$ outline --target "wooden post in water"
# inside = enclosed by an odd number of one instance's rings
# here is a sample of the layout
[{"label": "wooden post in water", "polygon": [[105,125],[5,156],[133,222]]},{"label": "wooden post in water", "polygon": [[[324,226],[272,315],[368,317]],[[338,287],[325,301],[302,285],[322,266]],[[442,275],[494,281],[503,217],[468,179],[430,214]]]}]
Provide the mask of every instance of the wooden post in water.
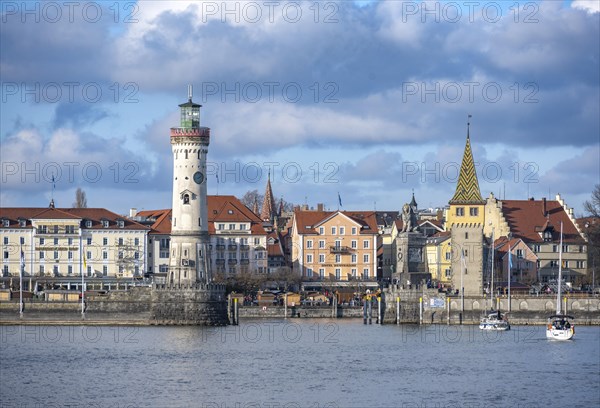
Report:
[{"label": "wooden post in water", "polygon": [[287,319],[287,292],[284,296],[284,319]]},{"label": "wooden post in water", "polygon": [[239,308],[238,301],[237,297],[233,299],[234,309],[234,325],[238,325],[239,323]]},{"label": "wooden post in water", "polygon": [[423,299],[421,296],[419,299],[419,324],[421,325],[423,321]]},{"label": "wooden post in water", "polygon": [[363,321],[366,326],[367,323],[368,314],[367,307],[367,298],[366,296],[363,300]]},{"label": "wooden post in water", "polygon": [[369,316],[368,321],[369,324],[372,324],[372,312],[373,314],[372,305],[372,298],[369,298],[368,305],[368,312]]},{"label": "wooden post in water", "polygon": [[377,297],[378,309],[377,324],[381,324],[382,323],[381,314],[381,297],[379,296]]},{"label": "wooden post in water", "polygon": [[399,325],[400,323],[400,297],[396,297],[396,324]]},{"label": "wooden post in water", "polygon": [[450,312],[451,314],[450,298],[448,297],[446,297],[447,307],[447,325],[450,325]]}]

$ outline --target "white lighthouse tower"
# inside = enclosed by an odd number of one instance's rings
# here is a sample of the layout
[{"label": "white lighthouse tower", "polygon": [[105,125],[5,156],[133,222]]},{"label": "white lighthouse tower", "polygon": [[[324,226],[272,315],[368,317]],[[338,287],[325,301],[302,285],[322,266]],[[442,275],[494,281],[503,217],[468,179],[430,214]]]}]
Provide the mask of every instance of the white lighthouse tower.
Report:
[{"label": "white lighthouse tower", "polygon": [[200,126],[200,111],[201,105],[192,102],[192,85],[188,86],[188,102],[179,105],[181,111],[180,126],[171,128],[170,133],[174,166],[173,177],[172,222],[169,273],[166,282],[171,285],[190,285],[199,282],[209,282],[207,253],[208,239],[207,200],[206,159],[210,137],[210,128]]}]

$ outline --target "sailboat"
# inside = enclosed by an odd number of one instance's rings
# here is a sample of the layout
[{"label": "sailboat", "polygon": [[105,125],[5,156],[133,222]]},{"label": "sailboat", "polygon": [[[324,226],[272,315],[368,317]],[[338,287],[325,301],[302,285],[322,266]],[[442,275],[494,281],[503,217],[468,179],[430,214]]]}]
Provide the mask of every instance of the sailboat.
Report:
[{"label": "sailboat", "polygon": [[572,321],[575,317],[561,313],[561,298],[562,264],[563,227],[562,221],[561,223],[560,236],[559,261],[558,284],[556,306],[556,313],[548,318],[548,323],[546,332],[546,336],[548,339],[561,340],[569,340],[573,338],[575,331],[574,325]]},{"label": "sailboat", "polygon": [[[480,320],[479,329],[484,330],[505,331],[510,329],[510,325],[505,314],[502,314],[499,310],[495,312],[492,310],[488,315],[481,318]],[[491,252],[492,250],[491,261],[491,270],[490,293],[490,303],[493,303],[494,289],[493,285],[494,279],[494,231],[492,231],[492,245]],[[510,245],[509,250],[510,252]]]}]

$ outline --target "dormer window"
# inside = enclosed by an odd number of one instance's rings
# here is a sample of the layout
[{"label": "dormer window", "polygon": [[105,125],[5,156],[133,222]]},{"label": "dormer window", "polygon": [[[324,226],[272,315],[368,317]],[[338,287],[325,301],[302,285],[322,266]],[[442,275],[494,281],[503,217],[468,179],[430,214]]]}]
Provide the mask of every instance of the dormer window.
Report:
[{"label": "dormer window", "polygon": [[124,228],[124,220],[118,220],[118,227],[120,228]]},{"label": "dormer window", "polygon": [[21,218],[20,217],[19,222],[20,227],[25,227],[26,225],[26,219]]},{"label": "dormer window", "polygon": [[108,228],[109,226],[109,221],[107,220],[102,220],[102,224],[104,228]]},{"label": "dormer window", "polygon": [[85,227],[87,228],[91,228],[92,226],[92,221],[90,220],[86,220],[85,223]]},{"label": "dormer window", "polygon": [[552,230],[549,228],[547,228],[543,233],[543,238],[545,242],[549,242],[552,241]]},{"label": "dormer window", "polygon": [[229,209],[228,211],[228,215],[229,213],[230,215],[234,213],[233,210]]},{"label": "dormer window", "polygon": [[4,227],[9,227],[10,225],[10,220],[8,219],[3,219],[3,221],[2,222]]}]

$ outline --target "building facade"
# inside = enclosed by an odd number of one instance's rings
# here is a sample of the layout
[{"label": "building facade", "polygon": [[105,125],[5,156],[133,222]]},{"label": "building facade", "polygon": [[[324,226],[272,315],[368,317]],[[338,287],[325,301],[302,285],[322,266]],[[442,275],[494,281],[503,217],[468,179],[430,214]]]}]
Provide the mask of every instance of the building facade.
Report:
[{"label": "building facade", "polygon": [[83,275],[89,277],[140,278],[146,269],[147,235],[150,229],[136,222],[104,209],[96,208],[51,208],[0,208],[0,239],[2,243],[2,276],[19,276],[21,264],[21,250],[23,254],[24,276],[66,277]]},{"label": "building facade", "polygon": [[359,212],[339,211],[333,212],[305,210],[296,210],[294,214],[290,235],[292,247],[291,251],[293,270],[300,274],[304,280],[329,281],[375,280],[377,275],[377,260],[378,236],[377,222],[374,212]]}]

